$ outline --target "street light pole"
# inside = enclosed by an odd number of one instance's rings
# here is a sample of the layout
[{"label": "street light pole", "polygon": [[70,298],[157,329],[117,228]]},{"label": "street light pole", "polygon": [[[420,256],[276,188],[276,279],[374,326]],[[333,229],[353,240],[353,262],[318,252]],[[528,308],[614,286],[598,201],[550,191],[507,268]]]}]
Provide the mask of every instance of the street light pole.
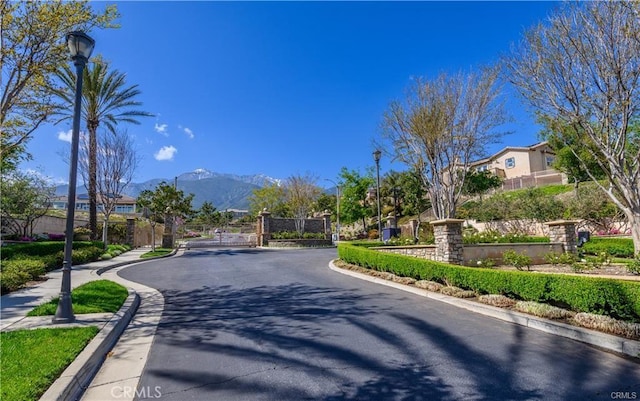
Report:
[{"label": "street light pole", "polygon": [[96,42],[83,32],[76,31],[67,34],[66,39],[70,54],[76,68],[76,79],[75,100],[72,131],[72,138],[67,209],[64,254],[61,289],[57,310],[52,320],[53,323],[72,323],[75,319],[73,312],[71,297],[71,272],[76,196],[77,168],[79,148],[79,138],[82,97],[82,90],[83,72]]},{"label": "street light pole", "polygon": [[336,212],[337,216],[336,225],[337,240],[340,241],[340,187],[337,183],[330,179],[324,179],[332,183],[336,186]]},{"label": "street light pole", "polygon": [[376,192],[377,196],[377,206],[378,228],[378,232],[379,240],[382,241],[381,215],[380,192],[380,167],[381,151],[377,150],[373,152],[373,156],[376,163],[377,179],[377,188]]}]

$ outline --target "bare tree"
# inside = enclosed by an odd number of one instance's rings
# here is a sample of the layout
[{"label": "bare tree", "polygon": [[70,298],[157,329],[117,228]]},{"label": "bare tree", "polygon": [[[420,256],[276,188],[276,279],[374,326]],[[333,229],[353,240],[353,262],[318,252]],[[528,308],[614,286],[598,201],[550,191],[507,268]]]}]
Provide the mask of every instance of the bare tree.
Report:
[{"label": "bare tree", "polygon": [[[569,2],[545,23],[530,30],[507,63],[512,80],[522,95],[535,109],[541,120],[548,125],[554,136],[568,147],[590,177],[623,212],[629,221],[636,252],[640,250],[640,4],[636,1],[598,1],[594,2]],[[606,184],[597,180],[597,172],[603,172],[608,179]],[[574,141],[576,135],[584,136],[585,141]],[[595,160],[598,166],[597,171],[589,164]],[[595,146],[583,146],[584,142]]]},{"label": "bare tree", "polygon": [[499,99],[498,71],[494,68],[487,68],[480,71],[467,74],[458,73],[452,76],[442,74],[433,80],[415,79],[410,87],[404,100],[392,102],[384,116],[382,127],[383,138],[391,143],[393,147],[392,153],[396,158],[409,166],[411,170],[418,172],[428,192],[434,215],[438,219],[455,217],[456,205],[463,189],[470,163],[484,155],[487,145],[496,142],[504,134],[495,130],[506,121],[505,112]]},{"label": "bare tree", "polygon": [[103,209],[104,220],[102,238],[106,247],[107,243],[108,225],[110,216],[115,210],[118,201],[122,196],[122,192],[131,181],[139,164],[139,158],[135,148],[133,140],[128,134],[126,130],[118,130],[113,133],[109,132],[102,132],[98,139],[99,148],[96,156],[98,196]]},{"label": "bare tree", "polygon": [[287,202],[293,214],[295,221],[296,230],[301,237],[304,234],[305,226],[305,220],[313,208],[315,202],[320,194],[320,190],[316,183],[317,178],[308,173],[304,175],[291,176],[286,183],[285,190]]}]

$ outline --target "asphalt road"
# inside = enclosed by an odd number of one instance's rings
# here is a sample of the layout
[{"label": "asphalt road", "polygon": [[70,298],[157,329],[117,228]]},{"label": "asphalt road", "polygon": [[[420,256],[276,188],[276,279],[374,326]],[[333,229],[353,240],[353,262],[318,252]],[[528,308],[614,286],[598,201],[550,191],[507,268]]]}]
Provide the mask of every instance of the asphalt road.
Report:
[{"label": "asphalt road", "polygon": [[192,249],[183,256],[135,266],[121,271],[122,277],[159,289],[165,297],[165,310],[138,389],[139,399],[196,400],[541,400],[640,399],[640,364],[577,342],[479,315],[428,299],[339,274],[328,269],[328,262],[337,256],[335,249],[306,250],[214,249]]}]

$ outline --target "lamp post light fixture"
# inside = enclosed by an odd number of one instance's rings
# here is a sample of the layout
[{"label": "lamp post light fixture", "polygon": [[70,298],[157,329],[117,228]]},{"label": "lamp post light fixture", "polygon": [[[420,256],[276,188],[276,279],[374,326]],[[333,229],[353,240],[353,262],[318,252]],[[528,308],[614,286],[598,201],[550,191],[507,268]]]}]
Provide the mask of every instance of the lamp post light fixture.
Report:
[{"label": "lamp post light fixture", "polygon": [[382,241],[381,213],[380,194],[380,167],[381,151],[378,149],[373,152],[373,156],[376,163],[377,181],[376,189],[377,203],[377,207],[378,229],[378,236],[380,241]]},{"label": "lamp post light fixture", "polygon": [[337,240],[340,241],[340,185],[339,185],[334,181],[330,179],[324,179],[334,184],[336,187],[336,215],[337,213],[336,222],[336,228]]},{"label": "lamp post light fixture", "polygon": [[71,293],[71,273],[76,194],[77,170],[79,147],[79,138],[82,97],[82,90],[83,72],[95,45],[95,41],[83,32],[75,31],[67,34],[66,39],[71,58],[76,68],[76,78],[75,99],[73,120],[70,165],[67,212],[66,217],[66,224],[64,254],[61,289],[58,305],[52,323],[72,323],[75,319],[72,308]]}]

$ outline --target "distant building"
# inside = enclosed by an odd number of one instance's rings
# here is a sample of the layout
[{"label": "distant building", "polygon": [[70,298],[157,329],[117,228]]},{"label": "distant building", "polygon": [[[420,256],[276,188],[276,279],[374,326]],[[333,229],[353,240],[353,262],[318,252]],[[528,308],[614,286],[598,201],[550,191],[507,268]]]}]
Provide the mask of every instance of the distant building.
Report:
[{"label": "distant building", "polygon": [[[132,214],[137,212],[136,207],[136,199],[126,195],[119,195],[117,198],[115,207],[113,212],[120,214]],[[81,194],[76,196],[75,211],[89,211],[89,198],[88,194]],[[66,210],[68,206],[68,196],[57,196],[52,199],[51,204],[52,209]],[[98,212],[103,212],[103,206],[98,201]]]},{"label": "distant building", "polygon": [[478,171],[489,171],[504,180],[503,185],[503,189],[515,189],[542,185],[566,183],[566,176],[551,167],[555,160],[555,153],[546,141],[529,146],[521,147],[516,147],[508,146],[493,155],[475,162],[470,165]]}]

